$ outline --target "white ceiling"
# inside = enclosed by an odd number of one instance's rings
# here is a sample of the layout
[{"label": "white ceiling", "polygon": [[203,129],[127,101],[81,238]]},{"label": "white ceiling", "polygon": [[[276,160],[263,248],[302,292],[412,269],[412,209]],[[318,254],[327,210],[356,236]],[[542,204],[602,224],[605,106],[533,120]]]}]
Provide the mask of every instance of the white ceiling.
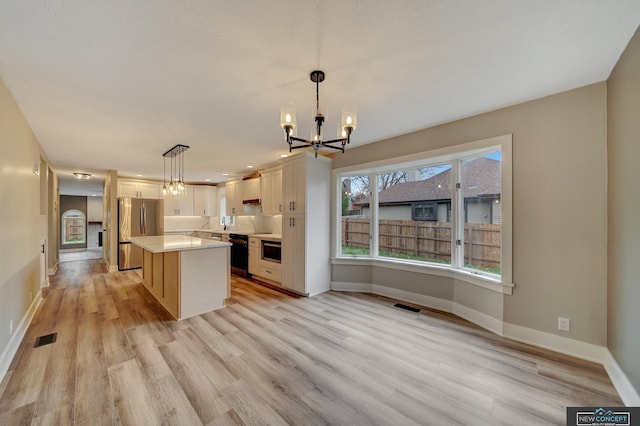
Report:
[{"label": "white ceiling", "polygon": [[67,1],[63,0],[0,1],[0,75],[16,100],[53,165],[62,172],[118,170],[120,175],[163,178],[163,152],[178,142],[192,146],[185,154],[186,181],[225,181],[223,174],[242,175],[246,165],[263,166],[275,163],[287,150],[279,123],[280,105],[291,101],[297,104],[299,136],[308,136],[315,92],[307,74],[314,69],[322,69],[328,75],[320,87],[321,105],[328,110],[327,134],[332,137],[343,105],[358,106],[358,127],[349,146],[356,146],[596,82],[606,79],[640,22],[640,1],[571,0],[404,0],[275,0],[267,1],[161,0]]}]

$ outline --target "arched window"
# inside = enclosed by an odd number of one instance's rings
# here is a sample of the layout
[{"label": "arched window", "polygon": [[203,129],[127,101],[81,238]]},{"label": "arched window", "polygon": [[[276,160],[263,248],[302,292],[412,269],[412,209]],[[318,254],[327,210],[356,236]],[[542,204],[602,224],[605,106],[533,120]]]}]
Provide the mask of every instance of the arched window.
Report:
[{"label": "arched window", "polygon": [[62,244],[81,244],[85,243],[86,229],[86,219],[85,214],[81,211],[76,209],[72,209],[64,212],[62,216]]}]

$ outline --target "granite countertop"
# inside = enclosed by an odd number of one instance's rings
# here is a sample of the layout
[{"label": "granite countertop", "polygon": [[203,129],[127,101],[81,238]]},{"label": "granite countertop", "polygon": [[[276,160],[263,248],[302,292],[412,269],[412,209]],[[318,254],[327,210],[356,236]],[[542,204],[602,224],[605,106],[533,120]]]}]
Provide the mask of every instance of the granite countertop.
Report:
[{"label": "granite countertop", "polygon": [[153,236],[131,237],[130,241],[134,244],[150,252],[155,253],[175,251],[216,248],[225,247],[230,247],[231,243],[199,238],[180,235],[167,235],[163,236]]}]

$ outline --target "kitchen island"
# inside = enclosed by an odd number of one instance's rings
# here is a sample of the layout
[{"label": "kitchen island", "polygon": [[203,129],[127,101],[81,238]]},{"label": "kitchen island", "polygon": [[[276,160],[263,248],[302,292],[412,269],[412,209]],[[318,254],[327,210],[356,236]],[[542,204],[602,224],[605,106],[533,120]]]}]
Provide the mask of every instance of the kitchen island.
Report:
[{"label": "kitchen island", "polygon": [[169,313],[176,320],[192,317],[210,311],[224,307],[225,301],[230,296],[230,243],[180,235],[132,237],[131,242],[143,249],[143,282],[145,287]]}]

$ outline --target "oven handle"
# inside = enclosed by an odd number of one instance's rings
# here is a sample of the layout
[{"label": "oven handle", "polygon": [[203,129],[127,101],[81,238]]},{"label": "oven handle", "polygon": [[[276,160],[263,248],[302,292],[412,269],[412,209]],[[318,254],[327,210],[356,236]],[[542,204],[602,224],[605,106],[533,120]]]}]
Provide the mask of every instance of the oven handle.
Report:
[{"label": "oven handle", "polygon": [[229,241],[230,243],[239,245],[248,246],[248,242],[244,240],[234,239],[229,239]]},{"label": "oven handle", "polygon": [[279,242],[270,242],[264,241],[263,244],[263,246],[278,248],[281,248],[281,243]]}]

